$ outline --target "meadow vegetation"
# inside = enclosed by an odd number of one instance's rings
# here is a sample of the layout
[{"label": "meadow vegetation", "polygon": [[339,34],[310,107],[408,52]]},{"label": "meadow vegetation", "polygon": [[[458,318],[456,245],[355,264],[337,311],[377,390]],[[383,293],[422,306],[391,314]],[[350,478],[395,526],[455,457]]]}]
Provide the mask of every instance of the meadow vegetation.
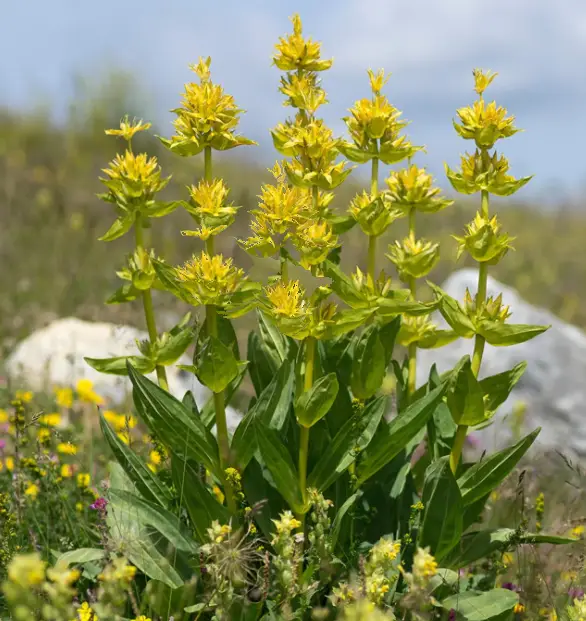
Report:
[{"label": "meadow vegetation", "polygon": [[[273,59],[291,117],[270,131],[279,159],[269,171],[258,170],[243,156],[255,143],[237,132],[242,109],[212,77],[211,58],[201,58],[175,112],[173,135],[152,136],[150,124],[127,115],[136,104],[133,91],[120,91],[119,82],[88,96],[61,130],[39,115],[21,118],[6,112],[0,121],[0,246],[4,261],[0,337],[4,350],[53,317],[68,315],[132,323],[149,332],[133,356],[86,360],[97,371],[130,377],[134,404],[126,410],[104,401],[87,380],[35,394],[5,378],[0,389],[1,460],[0,485],[0,575],[4,618],[21,621],[379,619],[439,620],[586,619],[583,476],[580,467],[555,454],[533,466],[531,450],[538,428],[503,450],[474,459],[465,452],[469,431],[487,426],[525,370],[525,365],[479,380],[485,343],[505,347],[536,338],[548,327],[517,324],[499,297],[486,298],[487,273],[518,288],[524,297],[577,324],[586,325],[581,295],[584,220],[570,210],[547,214],[509,200],[532,179],[513,177],[499,145],[518,131],[514,117],[484,96],[497,74],[473,70],[474,102],[457,110],[453,128],[471,148],[461,158],[447,153],[446,178],[457,198],[442,192],[419,162],[423,148],[408,141],[408,123],[383,93],[388,78],[382,70],[365,74],[365,90],[348,110],[346,138],[336,138],[317,112],[328,101],[322,82],[332,64],[294,15],[292,32],[278,40]],[[433,368],[425,385],[416,385],[417,350],[441,347],[460,338],[472,339],[474,351],[441,377]],[[188,351],[194,364],[184,367],[211,391],[208,403],[199,409],[191,395],[170,395],[165,371]],[[455,301],[438,286],[456,263],[478,269],[478,287]],[[233,436],[227,432],[225,405],[236,403],[244,415]],[[450,327],[440,331],[429,317],[438,310]],[[367,185],[355,181],[356,167],[368,172]],[[564,237],[565,244],[550,245],[552,231]]]}]

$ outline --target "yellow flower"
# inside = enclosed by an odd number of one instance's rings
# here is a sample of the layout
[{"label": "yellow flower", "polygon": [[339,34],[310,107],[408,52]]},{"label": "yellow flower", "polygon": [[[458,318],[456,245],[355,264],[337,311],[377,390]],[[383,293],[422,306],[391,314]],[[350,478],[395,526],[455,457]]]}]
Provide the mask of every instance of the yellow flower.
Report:
[{"label": "yellow flower", "polygon": [[12,456],[7,456],[5,459],[5,465],[8,471],[13,471],[14,467],[14,460]]},{"label": "yellow flower", "polygon": [[290,18],[293,24],[293,33],[284,37],[279,37],[279,42],[276,46],[276,53],[273,58],[274,63],[281,71],[323,71],[329,69],[332,65],[332,60],[320,60],[321,44],[313,41],[311,38],[305,39],[302,34],[302,21],[297,13]]},{"label": "yellow flower", "polygon": [[77,446],[69,442],[67,443],[59,443],[57,446],[57,452],[63,454],[69,455],[73,455],[77,454],[78,448],[77,450]]},{"label": "yellow flower", "polygon": [[571,536],[576,538],[580,538],[584,535],[585,529],[584,525],[578,525],[571,530]]},{"label": "yellow flower", "polygon": [[160,465],[162,458],[161,454],[156,450],[154,450],[150,452],[149,457],[151,462],[155,465]]},{"label": "yellow flower", "polygon": [[126,116],[121,120],[119,129],[109,129],[105,130],[106,135],[120,136],[129,142],[137,132],[147,130],[151,127],[151,123],[145,123],[141,120],[134,119],[130,121],[128,116]]},{"label": "yellow flower", "polygon": [[517,603],[514,608],[514,613],[517,614],[521,614],[525,611],[525,607],[523,604],[519,603]]},{"label": "yellow flower", "polygon": [[141,615],[137,617],[132,621],[152,621],[151,618],[147,618],[145,615]]},{"label": "yellow flower", "polygon": [[93,611],[89,604],[85,601],[77,610],[76,612],[78,616],[79,621],[98,621],[98,617]]},{"label": "yellow flower", "polygon": [[117,433],[117,435],[122,442],[127,445],[129,445],[131,440],[130,435],[128,432],[124,431]]},{"label": "yellow flower", "polygon": [[473,69],[473,74],[475,83],[475,87],[474,89],[478,95],[482,95],[485,90],[491,83],[498,74],[489,70],[485,72],[479,69]]},{"label": "yellow flower", "polygon": [[514,556],[510,553],[504,553],[502,557],[502,562],[505,567],[508,567],[512,565],[514,561]]},{"label": "yellow flower", "polygon": [[307,313],[307,304],[303,298],[304,294],[304,290],[300,285],[299,281],[290,281],[287,283],[280,282],[273,287],[266,287],[266,293],[267,297],[272,306],[272,310],[275,315],[291,318],[303,316]]},{"label": "yellow flower", "polygon": [[97,395],[93,389],[93,382],[88,379],[82,379],[77,382],[76,387],[76,391],[80,400],[90,403],[97,404],[103,403],[103,398]]},{"label": "yellow flower", "polygon": [[37,434],[37,438],[40,444],[42,444],[46,442],[50,439],[50,435],[51,435],[49,430],[45,428],[40,428]]},{"label": "yellow flower", "polygon": [[34,483],[30,482],[25,490],[24,494],[32,498],[33,500],[37,498],[39,491],[39,487]]},{"label": "yellow flower", "polygon": [[45,573],[46,563],[43,561],[38,553],[33,553],[29,554],[19,555],[13,558],[8,567],[8,579],[13,583],[24,588],[28,588],[41,585],[45,579]]},{"label": "yellow flower", "polygon": [[222,305],[228,302],[232,294],[236,292],[246,279],[243,270],[235,267],[231,258],[226,259],[220,254],[211,256],[204,250],[199,256],[195,256],[181,267],[175,268],[175,272],[178,283],[189,293],[196,305]]},{"label": "yellow flower", "polygon": [[429,548],[421,549],[423,548],[418,548],[413,560],[413,574],[416,579],[423,579],[425,580],[433,576],[437,573],[437,569],[438,565],[434,557],[429,552]]},{"label": "yellow flower", "polygon": [[220,486],[214,485],[212,489],[213,492],[217,499],[220,504],[223,504],[225,496],[219,487]]},{"label": "yellow flower", "polygon": [[15,399],[22,401],[24,403],[28,403],[33,400],[33,396],[34,396],[32,391],[29,391],[17,390],[15,394]]},{"label": "yellow flower", "polygon": [[69,478],[73,476],[73,468],[71,465],[67,464],[63,464],[61,467],[60,472],[61,477],[65,478]]},{"label": "yellow flower", "polygon": [[90,483],[91,479],[91,478],[89,473],[78,473],[77,476],[77,483],[78,487],[84,489],[88,487]]},{"label": "yellow flower", "polygon": [[71,388],[57,387],[54,389],[56,402],[59,407],[66,408],[71,408],[73,404],[73,392]]},{"label": "yellow flower", "polygon": [[5,409],[0,409],[0,424],[8,422],[9,418],[9,416]]},{"label": "yellow flower", "polygon": [[77,502],[75,506],[77,511],[81,513],[84,509],[84,507],[83,503],[79,502]]},{"label": "yellow flower", "polygon": [[61,414],[56,412],[54,413],[50,413],[43,415],[38,418],[38,422],[43,425],[49,426],[50,427],[54,427],[58,426],[61,422]]},{"label": "yellow flower", "polygon": [[131,415],[119,414],[111,410],[106,410],[102,413],[104,417],[107,421],[115,430],[119,431],[127,429],[133,429],[137,423],[137,419]]},{"label": "yellow flower", "polygon": [[278,534],[286,534],[290,533],[297,528],[301,527],[301,522],[294,517],[291,511],[287,511],[281,512],[279,520],[272,520],[275,525]]}]

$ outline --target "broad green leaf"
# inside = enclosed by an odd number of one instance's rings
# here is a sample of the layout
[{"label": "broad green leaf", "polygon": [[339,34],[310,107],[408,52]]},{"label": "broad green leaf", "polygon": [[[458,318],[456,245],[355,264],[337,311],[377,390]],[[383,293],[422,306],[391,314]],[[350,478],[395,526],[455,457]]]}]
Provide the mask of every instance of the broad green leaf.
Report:
[{"label": "broad green leaf", "polygon": [[255,393],[258,397],[268,385],[273,377],[277,367],[274,366],[274,358],[270,356],[263,344],[259,335],[251,331],[248,336],[247,355],[249,363],[248,368],[249,374],[255,390]]},{"label": "broad green leaf", "polygon": [[131,365],[128,365],[129,376],[133,385],[133,398],[135,406],[139,414],[155,435],[170,449],[204,464],[207,469],[221,479],[222,477],[216,440],[200,419],[192,416],[191,412],[179,401],[150,380],[136,372]]},{"label": "broad green leaf", "polygon": [[382,384],[385,374],[386,367],[385,360],[385,352],[379,336],[379,328],[375,325],[371,325],[364,331],[355,347],[351,379],[351,388],[354,395],[357,399],[365,400],[373,396],[379,389]]},{"label": "broad green leaf", "polygon": [[195,336],[195,328],[187,326],[178,331],[174,334],[170,334],[164,344],[159,350],[157,354],[157,364],[166,366],[174,363],[182,356],[193,341]]},{"label": "broad green leaf", "polygon": [[154,544],[149,538],[145,536],[127,543],[125,547],[125,554],[130,562],[133,564],[148,577],[159,581],[174,589],[182,586],[184,582],[167,558],[161,554]]},{"label": "broad green leaf", "polygon": [[497,346],[509,346],[525,342],[541,334],[552,326],[540,326],[520,324],[509,324],[498,322],[483,321],[478,328],[478,333],[483,336],[490,345]]},{"label": "broad green leaf", "polygon": [[476,328],[459,303],[440,288],[428,280],[427,283],[436,295],[439,301],[439,308],[442,315],[451,328],[461,337],[470,338],[475,335]]},{"label": "broad green leaf", "polygon": [[484,396],[479,383],[471,369],[471,361],[469,356],[464,356],[454,369],[454,373],[450,378],[447,389],[447,404],[450,410],[453,419],[456,424],[471,426],[482,423],[485,419]]},{"label": "broad green leaf", "polygon": [[56,559],[56,564],[65,563],[68,565],[73,564],[83,564],[88,562],[101,560],[105,557],[106,553],[104,549],[90,548],[79,548],[62,554]]},{"label": "broad green leaf", "polygon": [[347,334],[366,324],[368,320],[374,314],[374,310],[369,308],[363,309],[345,309],[335,314],[335,322],[329,329],[329,334],[334,338]]},{"label": "broad green leaf", "polygon": [[187,391],[184,395],[182,399],[182,403],[186,409],[192,413],[195,417],[199,418],[201,415],[198,407],[194,397],[191,391]]},{"label": "broad green leaf", "polygon": [[129,362],[141,373],[148,374],[154,371],[156,363],[141,356],[121,356],[110,358],[100,359],[84,357],[85,362],[94,369],[101,373],[125,376],[127,375],[127,363]]},{"label": "broad green leaf", "polygon": [[126,303],[127,302],[133,301],[140,295],[140,291],[138,291],[131,283],[127,283],[119,288],[106,300],[106,304],[110,305]]},{"label": "broad green leaf", "polygon": [[307,511],[300,488],[296,469],[291,459],[288,449],[283,445],[277,432],[257,425],[256,430],[257,440],[262,458],[272,477],[278,490],[294,512],[302,515]]},{"label": "broad green leaf", "polygon": [[383,348],[385,360],[385,369],[388,367],[392,359],[397,336],[401,326],[401,316],[397,316],[385,325],[380,327],[379,336]]},{"label": "broad green leaf", "polygon": [[112,241],[118,239],[129,231],[132,227],[135,221],[135,216],[133,212],[124,216],[122,216],[116,219],[110,228],[104,235],[99,238],[99,241]]},{"label": "broad green leaf", "polygon": [[442,601],[442,607],[446,610],[455,610],[457,614],[457,619],[468,621],[512,621],[514,613],[513,610],[519,599],[516,593],[507,589],[498,588],[483,592],[478,592],[468,591],[451,596]]},{"label": "broad green leaf", "polygon": [[314,487],[321,491],[325,491],[354,462],[361,451],[365,450],[371,441],[378,427],[386,409],[387,397],[381,396],[368,404],[362,412],[356,414],[345,423],[335,436],[322,456],[313,468],[308,478],[308,487]]},{"label": "broad green leaf", "polygon": [[335,549],[335,547],[339,538],[344,518],[357,501],[362,495],[362,491],[357,491],[349,497],[346,500],[339,508],[332,523],[331,532],[331,541],[332,549]]},{"label": "broad green leaf", "polygon": [[289,343],[287,339],[267,317],[260,311],[258,311],[258,321],[261,339],[269,354],[274,359],[275,368],[279,368],[283,362],[288,357],[289,347]]},{"label": "broad green leaf", "polygon": [[313,426],[328,413],[336,398],[339,387],[337,377],[335,373],[329,373],[316,380],[310,389],[302,393],[295,402],[295,414],[300,425],[309,428]]},{"label": "broad green leaf", "polygon": [[238,376],[239,370],[238,362],[232,350],[221,342],[217,337],[212,336],[208,336],[197,350],[194,362],[195,370],[197,377],[202,384],[211,390],[216,393],[222,392],[228,385],[233,380]]},{"label": "broad green leaf", "polygon": [[194,542],[183,531],[180,520],[174,514],[154,503],[145,500],[134,494],[125,490],[119,490],[111,488],[108,496],[116,502],[117,510],[126,512],[130,518],[144,525],[150,525],[168,540],[176,549],[189,552],[195,553],[197,549]]},{"label": "broad green leaf", "polygon": [[[225,404],[228,405],[245,377],[247,369],[243,364],[239,362],[239,373],[235,379],[231,381],[227,387],[223,392],[224,396]],[[215,407],[213,393],[205,403],[201,411],[201,418],[206,428],[210,429],[215,423]]]},{"label": "broad green leaf", "polygon": [[255,426],[260,425],[279,431],[284,425],[293,397],[294,374],[292,364],[285,359],[277,373],[252,407],[242,419],[234,433],[231,446],[233,458],[243,472],[252,458],[258,447],[256,439]]},{"label": "broad green leaf", "polygon": [[480,386],[484,395],[485,405],[487,412],[495,412],[499,406],[506,401],[514,387],[520,379],[525,371],[527,366],[527,362],[521,362],[512,369],[486,378],[480,381]]},{"label": "broad green leaf", "polygon": [[356,225],[356,221],[353,217],[349,216],[335,216],[328,220],[332,226],[334,234],[339,235],[347,232],[352,229]]},{"label": "broad green leaf", "polygon": [[519,544],[540,544],[563,545],[577,543],[574,539],[543,534],[524,533],[520,535],[513,529],[509,528],[491,529],[467,532],[462,536],[460,544],[454,548],[444,560],[444,564],[456,570],[470,565],[481,559],[485,558],[496,552],[504,552],[512,543]]},{"label": "broad green leaf", "polygon": [[197,538],[201,544],[208,540],[207,530],[215,519],[221,524],[227,524],[230,520],[230,515],[228,509],[218,501],[214,495],[203,482],[197,466],[193,461],[186,461],[178,455],[171,455],[171,462],[172,476],[180,504],[186,508]]},{"label": "broad green leaf", "polygon": [[449,456],[445,456],[434,462],[427,470],[424,483],[422,498],[424,509],[421,521],[418,544],[423,548],[429,546],[437,561],[441,562],[447,553],[459,542],[462,532],[462,516],[463,508],[462,499],[458,485],[450,467]]},{"label": "broad green leaf", "polygon": [[537,429],[514,445],[491,455],[468,469],[457,481],[461,491],[464,506],[468,506],[480,498],[494,490],[508,475],[534,442],[541,429]]},{"label": "broad green leaf", "polygon": [[356,485],[359,486],[375,474],[395,457],[401,450],[405,448],[412,438],[425,427],[427,421],[431,418],[445,391],[445,386],[441,385],[417,401],[413,403],[393,419],[389,424],[381,425],[378,432],[368,447],[358,465],[357,472],[358,481]]},{"label": "broad green leaf", "polygon": [[151,471],[140,457],[120,439],[110,426],[100,412],[100,426],[103,434],[118,462],[137,489],[145,498],[154,502],[162,507],[168,507],[172,499],[171,493],[168,489]]}]

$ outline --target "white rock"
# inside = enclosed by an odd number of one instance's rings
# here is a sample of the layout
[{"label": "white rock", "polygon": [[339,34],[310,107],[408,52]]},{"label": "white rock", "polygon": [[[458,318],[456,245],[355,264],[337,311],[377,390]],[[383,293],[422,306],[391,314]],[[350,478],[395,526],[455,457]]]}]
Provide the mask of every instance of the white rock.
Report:
[{"label": "white rock", "polygon": [[[88,379],[93,382],[95,391],[101,396],[115,403],[120,403],[131,394],[131,386],[128,378],[100,373],[86,363],[83,357],[102,358],[137,354],[136,340],[148,339],[147,333],[130,326],[89,322],[70,317],[57,320],[20,342],[6,361],[7,373],[14,378],[20,378],[26,387],[37,391],[49,389],[54,386],[74,386],[79,379]],[[180,400],[187,390],[191,390],[198,405],[202,407],[211,393],[192,375],[173,366],[166,368],[171,393]],[[235,409],[227,407],[228,427],[233,430],[241,417]],[[189,357],[185,356],[178,363],[191,365]],[[154,380],[155,376],[151,373],[150,378]]]},{"label": "white rock", "polygon": [[[527,405],[524,433],[541,426],[542,430],[536,443],[544,448],[555,449],[580,457],[586,456],[586,334],[574,326],[564,322],[548,311],[531,305],[523,300],[516,291],[489,277],[487,291],[488,296],[502,292],[504,305],[509,305],[512,312],[509,322],[539,325],[552,325],[549,330],[528,342],[509,347],[494,347],[486,344],[480,378],[508,370],[520,362],[527,361],[527,369],[506,403],[501,408],[493,425],[475,434],[482,447],[491,450],[511,443],[511,410],[515,403],[521,401]],[[460,339],[454,343],[437,350],[419,350],[418,355],[418,384],[426,381],[431,364],[436,363],[440,373],[449,370],[466,354],[472,355],[473,339]],[[467,287],[473,296],[477,290],[477,270],[466,269],[453,273],[441,287],[450,295],[459,301],[463,300]],[[437,315],[434,320],[442,327],[448,327],[442,317]]]}]

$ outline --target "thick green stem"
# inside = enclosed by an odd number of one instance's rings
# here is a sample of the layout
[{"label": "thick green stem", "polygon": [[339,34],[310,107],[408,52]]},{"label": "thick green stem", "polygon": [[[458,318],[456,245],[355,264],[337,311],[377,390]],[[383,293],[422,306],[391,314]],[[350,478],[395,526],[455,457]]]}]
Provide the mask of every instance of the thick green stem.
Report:
[{"label": "thick green stem", "polygon": [[[375,278],[376,268],[376,260],[377,238],[376,236],[369,236],[368,253],[368,266],[367,264],[368,273],[374,281]],[[371,198],[374,200],[378,195],[379,158],[372,158],[371,181]]]},{"label": "thick green stem", "polygon": [[[143,308],[150,342],[154,343],[158,337],[153,306],[151,290],[147,289],[142,292]],[[140,248],[145,249],[144,244],[142,218],[138,215],[135,222],[135,237],[137,250]],[[157,365],[155,369],[158,381],[160,387],[167,391],[169,390],[165,367],[161,365]]]},{"label": "thick green stem", "polygon": [[[450,456],[450,464],[453,474],[457,470],[468,429],[467,425],[459,425],[457,429],[456,435]],[[479,265],[477,295],[476,296],[476,308],[479,310],[486,300],[488,272],[488,266],[486,262],[480,262]],[[485,344],[485,338],[478,334],[475,337],[474,349],[471,366],[472,371],[477,378],[480,370]],[[481,212],[484,217],[489,218],[489,197],[488,192],[483,190],[481,196]]]},{"label": "thick green stem", "polygon": [[[298,463],[299,484],[304,504],[306,503],[307,493],[306,487],[310,429],[299,425],[300,435],[299,458]],[[313,385],[315,358],[316,341],[314,337],[308,336],[305,341],[305,363],[304,386],[304,391],[310,390]],[[302,518],[302,529],[304,522],[304,515]]]}]

